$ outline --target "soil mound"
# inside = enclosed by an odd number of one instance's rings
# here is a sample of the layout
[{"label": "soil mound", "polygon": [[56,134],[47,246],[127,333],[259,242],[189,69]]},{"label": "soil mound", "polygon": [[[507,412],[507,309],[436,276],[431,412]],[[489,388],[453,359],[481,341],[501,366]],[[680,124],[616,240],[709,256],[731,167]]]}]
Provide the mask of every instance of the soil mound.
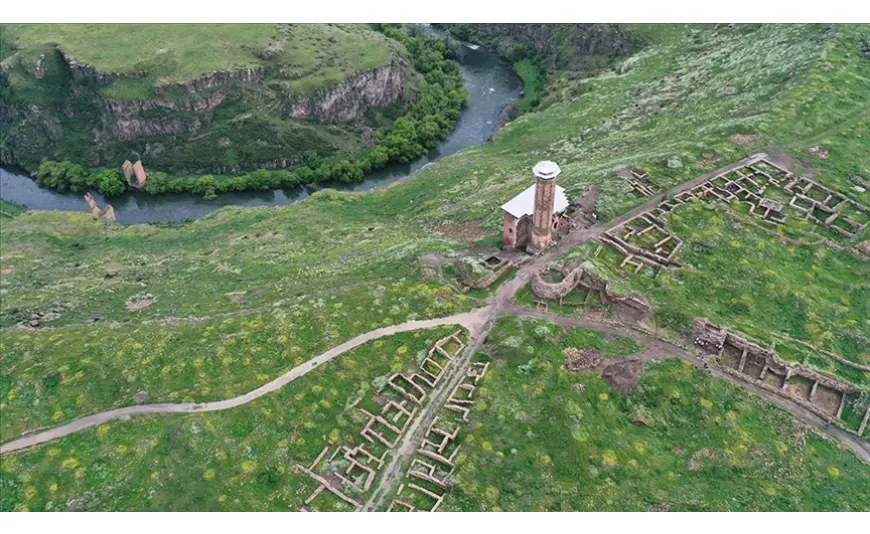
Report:
[{"label": "soil mound", "polygon": [[631,359],[618,361],[607,366],[602,373],[602,378],[609,386],[623,394],[628,393],[633,390],[637,383],[638,377],[643,366],[642,360],[636,359]]}]

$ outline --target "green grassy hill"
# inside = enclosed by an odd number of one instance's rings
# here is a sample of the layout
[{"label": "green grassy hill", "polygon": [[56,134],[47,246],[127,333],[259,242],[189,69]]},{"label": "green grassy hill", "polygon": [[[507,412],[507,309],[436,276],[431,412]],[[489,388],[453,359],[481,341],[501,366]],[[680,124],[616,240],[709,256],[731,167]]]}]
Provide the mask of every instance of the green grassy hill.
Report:
[{"label": "green grassy hill", "polygon": [[[362,149],[361,133],[364,126],[378,126],[373,108],[394,106],[393,116],[407,104],[417,83],[404,46],[362,25],[298,24],[171,24],[167,25],[45,24],[3,25],[0,52],[0,92],[4,100],[0,133],[3,161],[33,168],[43,159],[67,159],[89,166],[118,166],[124,159],[142,157],[152,169],[179,172],[231,172],[297,163],[311,152],[327,157],[354,155]],[[358,89],[343,100],[344,110],[332,105],[318,111],[322,116],[300,115],[293,105],[335,88],[375,69],[388,69],[401,91],[374,97],[377,102],[362,102]],[[347,106],[361,103],[373,113],[348,116]],[[372,87],[370,92],[395,91],[394,87]]]},{"label": "green grassy hill", "polygon": [[[591,184],[598,184],[600,217],[610,219],[643,202],[614,171],[626,167],[645,169],[664,189],[761,149],[781,151],[822,183],[869,207],[870,193],[853,187],[852,176],[870,177],[870,62],[861,52],[870,40],[870,27],[858,25],[741,26],[714,31],[712,26],[627,26],[646,41],[646,49],[575,87],[580,94],[518,119],[501,130],[491,143],[455,154],[423,169],[413,180],[361,195],[323,191],[296,205],[267,209],[225,208],[191,224],[123,226],[95,221],[85,214],[26,213],[4,221],[0,249],[3,367],[0,373],[1,440],[111,407],[133,404],[136,393],[147,392],[151,402],[220,399],[264,383],[323,349],[373,328],[414,318],[442,316],[475,306],[476,299],[422,273],[419,257],[435,252],[446,257],[482,252],[500,242],[501,204],[529,185],[533,163],[550,158],[562,167],[559,182],[574,199]],[[672,361],[649,369],[642,376],[640,393],[598,402],[607,387],[597,378],[587,379],[585,432],[594,438],[582,445],[553,399],[571,394],[552,361],[549,369],[526,376],[505,364],[495,366],[480,426],[472,429],[460,492],[446,502],[453,509],[492,509],[491,496],[513,491],[504,508],[595,509],[643,509],[667,502],[680,509],[866,509],[866,472],[852,454],[795,426],[780,412]],[[165,480],[165,471],[183,469],[183,487],[201,492],[177,507],[191,509],[285,508],[298,504],[275,479],[297,488],[298,479],[272,472],[289,461],[308,463],[313,449],[295,456],[287,441],[302,437],[280,410],[312,404],[295,386],[247,408],[258,420],[229,411],[217,417],[177,416],[112,423],[108,437],[95,429],[3,459],[3,484],[14,489],[2,507],[42,509],[89,495],[91,509],[160,508],[134,496],[132,488]],[[796,222],[784,236],[804,242],[793,246],[749,224],[737,208],[692,206],[676,214],[672,229],[687,239],[692,268],[664,278],[618,272],[620,279],[670,315],[667,327],[681,333],[698,313],[749,331],[765,345],[783,333],[859,363],[868,361],[870,333],[867,263],[846,250],[869,235],[848,241]],[[553,467],[529,467],[537,448],[551,442],[545,433],[523,427],[502,432],[510,407],[522,400],[527,411],[555,418],[544,424],[565,447],[548,452]],[[870,376],[796,350],[787,357],[841,376],[866,389]],[[560,491],[562,466],[577,477],[594,477],[579,499]],[[547,474],[555,489],[517,496],[516,487],[528,487],[530,472]],[[125,488],[117,499],[94,491],[106,477],[123,472]],[[621,412],[642,405],[657,420],[654,426],[636,427]],[[157,459],[182,434],[180,458],[196,457],[196,463]],[[749,484],[756,501],[727,501],[726,491]],[[324,434],[347,417],[336,409],[311,432]],[[759,473],[772,471],[782,478],[801,482],[787,488],[764,481]],[[694,471],[685,464],[699,450],[715,451]],[[40,327],[30,330],[15,325],[40,312]],[[554,395],[530,400],[525,394],[537,385]],[[127,469],[130,451],[148,468]],[[501,466],[513,470],[510,480],[494,480]],[[807,152],[817,144],[830,154],[825,160]],[[711,255],[708,244],[729,248],[726,254]],[[222,456],[211,447],[234,439]],[[841,251],[815,243],[821,238],[833,241]],[[218,430],[188,435],[212,423]],[[358,380],[344,369],[337,380]],[[714,404],[700,413],[702,398]],[[165,491],[184,493],[180,484]]]},{"label": "green grassy hill", "polygon": [[[206,74],[240,68],[268,65],[286,69],[285,75],[300,92],[307,93],[325,85],[338,83],[353,73],[387,64],[395,50],[395,44],[383,36],[361,26],[320,24],[294,25],[284,31],[271,24],[16,24],[3,26],[4,50],[0,61],[26,60],[49,47],[62,51],[65,56],[94,67],[99,72],[124,74],[145,73],[145,83],[129,84],[117,80],[102,89],[103,93],[117,98],[144,99],[154,96],[153,88],[175,83],[188,82]],[[142,90],[137,95],[132,89]]]}]

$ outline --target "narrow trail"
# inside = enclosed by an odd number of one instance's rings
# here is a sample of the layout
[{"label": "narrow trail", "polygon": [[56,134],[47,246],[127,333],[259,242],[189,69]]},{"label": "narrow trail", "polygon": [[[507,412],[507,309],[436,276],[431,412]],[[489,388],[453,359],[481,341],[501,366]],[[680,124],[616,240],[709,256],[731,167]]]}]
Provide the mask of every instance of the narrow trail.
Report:
[{"label": "narrow trail", "polygon": [[344,342],[292,369],[270,382],[247,393],[225,400],[201,403],[154,404],[131,406],[107,411],[76,419],[63,425],[24,436],[0,445],[0,455],[57,439],[87,428],[122,417],[151,414],[184,413],[198,413],[231,409],[251,402],[256,399],[279,389],[323,364],[352,349],[374,339],[398,333],[446,325],[460,325],[471,329],[479,326],[483,308],[460,314],[436,319],[407,322],[370,331]]},{"label": "narrow trail", "polygon": [[[461,314],[435,319],[407,322],[370,331],[347,341],[290,370],[269,383],[242,395],[221,401],[196,403],[138,405],[111,410],[80,418],[60,426],[26,435],[0,445],[0,454],[9,453],[54,440],[105,422],[128,416],[175,413],[195,413],[224,410],[238,407],[279,389],[327,362],[366,342],[388,335],[445,325],[461,325],[469,331],[469,342],[459,361],[453,366],[446,378],[430,395],[430,401],[404,434],[363,510],[378,510],[394,484],[400,477],[403,466],[414,452],[425,431],[446,398],[465,373],[474,355],[483,344],[497,319],[504,316],[518,316],[540,318],[566,326],[587,328],[607,334],[633,338],[645,347],[639,355],[644,361],[668,357],[677,357],[700,368],[704,365],[696,355],[684,348],[631,328],[582,317],[570,317],[516,307],[512,300],[516,293],[529,282],[532,275],[559,255],[577,246],[599,237],[608,230],[654,207],[666,198],[699,185],[717,174],[753,163],[768,156],[763,153],[758,153],[722,168],[697,177],[651,198],[645,203],[611,221],[575,231],[567,236],[555,247],[522,266],[511,279],[502,284],[490,298],[485,306]],[[865,462],[870,464],[870,444],[837,428],[824,431],[825,420],[791,401],[715,368],[710,368],[711,375],[741,386],[795,416],[822,435],[835,437]]]}]

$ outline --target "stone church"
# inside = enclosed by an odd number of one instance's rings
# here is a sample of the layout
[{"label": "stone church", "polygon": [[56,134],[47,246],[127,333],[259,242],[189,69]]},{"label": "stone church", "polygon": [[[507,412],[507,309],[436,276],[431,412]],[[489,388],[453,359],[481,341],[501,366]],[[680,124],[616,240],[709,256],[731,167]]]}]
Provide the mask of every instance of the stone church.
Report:
[{"label": "stone church", "polygon": [[541,161],[533,167],[536,182],[501,207],[504,212],[503,235],[503,249],[520,249],[524,247],[531,253],[535,254],[545,249],[552,243],[554,231],[560,227],[565,220],[565,213],[570,205],[564,189],[555,183],[560,170],[559,166],[551,161]]}]

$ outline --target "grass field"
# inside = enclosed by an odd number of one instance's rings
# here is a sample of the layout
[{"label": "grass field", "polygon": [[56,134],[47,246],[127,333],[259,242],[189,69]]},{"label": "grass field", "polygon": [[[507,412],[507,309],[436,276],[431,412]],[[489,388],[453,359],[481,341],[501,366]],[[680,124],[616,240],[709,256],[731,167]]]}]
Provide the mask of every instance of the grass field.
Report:
[{"label": "grass field", "polygon": [[[150,402],[220,399],[253,389],[307,359],[354,336],[379,327],[415,319],[448,315],[472,308],[476,301],[439,282],[422,280],[412,266],[419,255],[432,252],[450,254],[463,244],[426,235],[418,230],[389,225],[373,217],[343,218],[335,208],[356,197],[322,192],[302,207],[252,210],[227,209],[188,225],[122,227],[93,221],[87,214],[47,212],[29,214],[4,224],[0,292],[3,302],[3,369],[0,373],[0,407],[4,414],[0,432],[4,441],[22,432],[113,407],[133,404],[136,393],[147,392]],[[40,327],[32,330],[12,326],[40,312]]]},{"label": "grass field", "polygon": [[25,210],[23,208],[13,203],[0,199],[0,225],[10,221]]},{"label": "grass field", "polygon": [[418,358],[439,338],[455,331],[455,326],[400,334],[368,343],[315,370],[279,390],[252,403],[229,411],[196,415],[150,416],[104,424],[19,454],[4,456],[0,470],[0,510],[85,510],[296,511],[316,485],[307,475],[293,471],[295,464],[309,465],[326,445],[356,445],[366,418],[359,409],[349,408],[350,404],[374,390],[373,380],[391,373],[415,369],[419,366]]},{"label": "grass field", "polygon": [[[210,73],[248,67],[265,66],[276,70],[285,69],[285,78],[293,80],[289,86],[304,94],[323,86],[336,83],[353,73],[383,65],[390,61],[395,45],[383,36],[353,25],[313,24],[282,25],[288,28],[281,32],[275,24],[126,24],[121,26],[102,24],[16,24],[3,26],[5,47],[3,60],[18,53],[26,56],[32,48],[41,50],[47,45],[55,46],[67,56],[105,73],[144,73],[145,84],[130,80],[116,82],[104,90],[108,97],[125,99],[148,98],[153,87],[186,82]],[[264,59],[264,53],[271,46],[276,50]]]},{"label": "grass field", "polygon": [[[715,379],[675,359],[647,364],[636,389],[626,396],[613,390],[595,373],[570,374],[564,368],[561,346],[600,346],[600,335],[575,329],[556,342],[549,341],[560,329],[550,322],[502,318],[481,350],[493,360],[471,417],[471,428],[462,441],[454,483],[441,509],[447,511],[640,511],[666,508],[672,511],[829,510],[870,511],[870,471],[849,451],[842,449],[808,431],[789,415],[760,401],[740,388]],[[585,392],[576,393],[573,384],[584,383]]]},{"label": "grass field", "polygon": [[[650,46],[604,75],[581,82],[578,99],[523,116],[500,131],[493,141],[426,166],[413,180],[359,196],[324,191],[297,205],[270,209],[226,208],[191,224],[122,227],[99,223],[82,214],[35,213],[4,220],[0,254],[4,372],[0,389],[4,440],[26,428],[56,424],[95,410],[132,403],[141,390],[155,400],[215,399],[265,382],[303,358],[356,334],[392,322],[445,315],[470,308],[477,300],[434,281],[421,281],[413,263],[425,253],[466,254],[470,245],[435,232],[454,222],[500,234],[500,205],[529,184],[531,165],[542,159],[556,160],[564,170],[558,179],[573,198],[593,182],[599,185],[601,218],[611,218],[642,202],[613,172],[624,167],[644,168],[663,189],[771,145],[785,150],[823,182],[868,206],[867,194],[851,188],[850,174],[870,179],[867,104],[870,100],[870,64],[856,53],[867,26],[745,26],[713,33],[711,26],[631,26]],[[868,471],[857,459],[742,391],[674,361],[650,364],[634,393],[622,397],[595,375],[569,375],[561,368],[563,344],[596,346],[617,356],[637,351],[636,345],[576,330],[562,337],[552,324],[501,322],[483,351],[494,360],[462,449],[463,462],[445,510],[643,510],[667,504],[672,510],[868,510]],[[296,509],[313,487],[287,470],[288,463],[311,461],[335,427],[343,437],[345,392],[384,374],[378,362],[396,352],[391,348],[340,360],[278,393],[228,413],[122,421],[3,459],[3,509]],[[755,338],[790,360],[808,363],[865,386],[870,377],[776,336],[784,333],[857,362],[867,362],[870,308],[867,263],[823,245],[790,245],[756,227],[740,209],[695,205],[676,211],[670,229],[687,241],[683,254],[690,267],[660,276],[628,275],[620,280],[647,293],[664,325],[683,331],[693,316],[705,316]],[[783,237],[810,242],[831,237],[813,226],[790,222]],[[294,397],[319,386],[340,392],[314,415],[323,395]],[[45,312],[40,328],[28,332],[14,325],[35,312]],[[808,154],[806,149],[817,144],[831,153],[825,161]],[[758,135],[743,145],[730,141],[732,134]],[[572,389],[578,381],[587,387],[581,396]],[[634,424],[625,414],[642,417],[646,424]],[[354,361],[367,362],[354,369],[340,367]]]}]

